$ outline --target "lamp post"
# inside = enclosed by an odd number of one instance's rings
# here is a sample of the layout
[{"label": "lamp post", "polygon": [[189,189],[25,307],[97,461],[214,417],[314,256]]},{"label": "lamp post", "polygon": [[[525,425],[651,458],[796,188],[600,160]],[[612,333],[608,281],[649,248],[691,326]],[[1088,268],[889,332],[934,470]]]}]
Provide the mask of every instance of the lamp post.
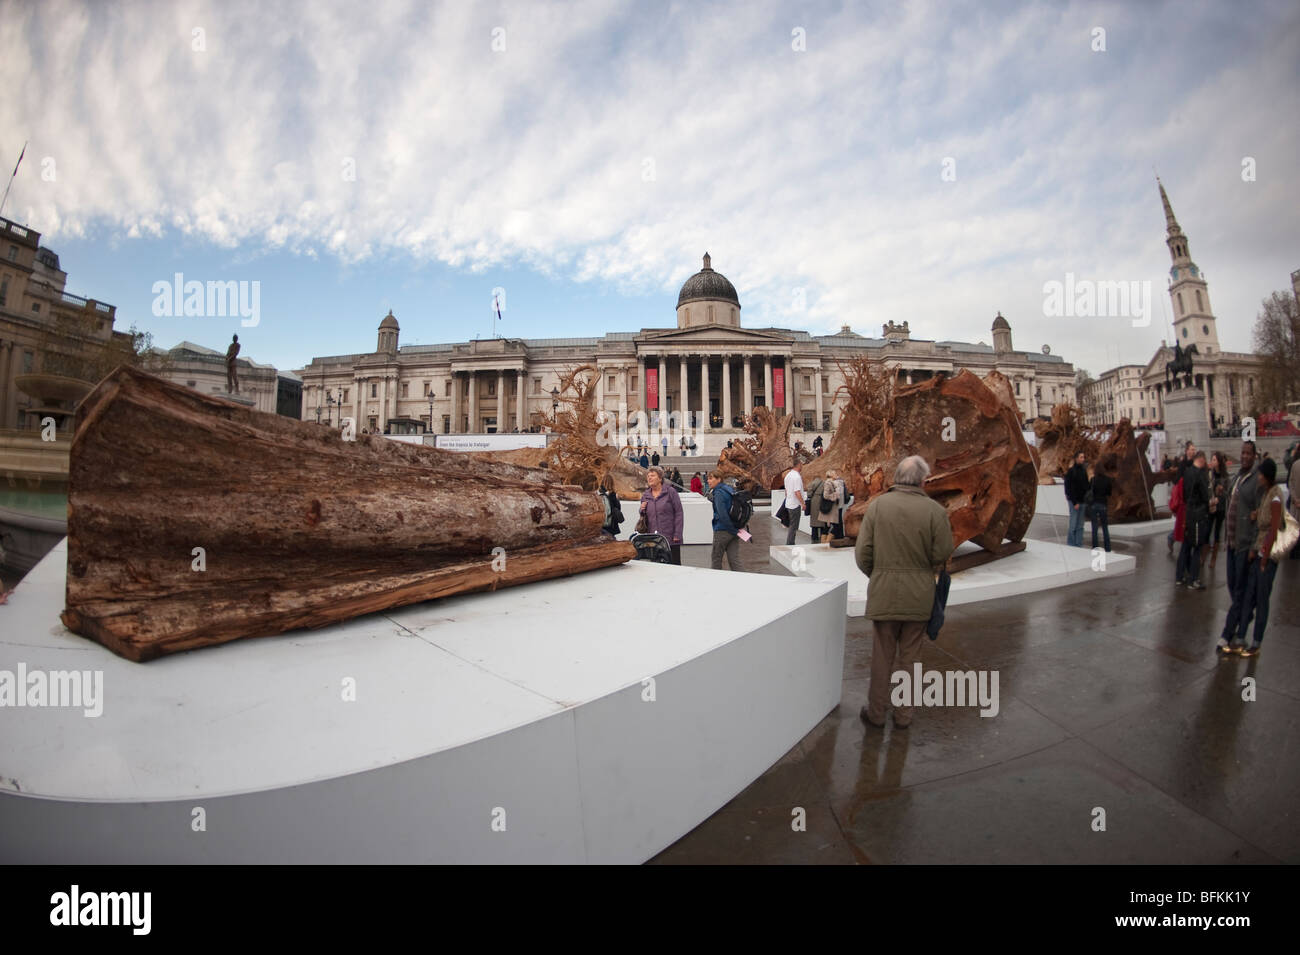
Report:
[{"label": "lamp post", "polygon": [[332,393],[327,391],[326,395],[327,417],[327,426],[332,426],[332,409],[336,402]]},{"label": "lamp post", "polygon": [[433,433],[434,417],[433,418],[434,412],[433,403],[434,401],[432,388],[430,388],[428,398],[429,396],[429,421],[427,431],[427,433]]},{"label": "lamp post", "polygon": [[552,430],[554,430],[555,424],[558,423],[558,400],[559,394],[558,389],[553,387],[551,391],[553,412],[553,421]]}]

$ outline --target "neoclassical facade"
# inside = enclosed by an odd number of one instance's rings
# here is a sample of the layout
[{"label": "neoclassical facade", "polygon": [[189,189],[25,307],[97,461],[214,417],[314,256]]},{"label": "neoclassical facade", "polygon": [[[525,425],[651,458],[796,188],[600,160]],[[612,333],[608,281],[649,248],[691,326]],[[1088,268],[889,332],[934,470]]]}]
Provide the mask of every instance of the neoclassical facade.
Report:
[{"label": "neoclassical facade", "polygon": [[375,352],[316,358],[298,373],[303,381],[303,418],[313,418],[316,406],[342,407],[343,416],[356,419],[358,429],[452,433],[526,430],[551,409],[563,371],[587,363],[598,368],[597,399],[599,408],[637,427],[737,431],[745,411],[764,404],[794,415],[799,426],[810,431],[831,431],[838,425],[841,363],[860,355],[885,360],[909,383],[965,368],[981,375],[996,370],[1009,377],[1025,420],[1048,414],[1057,402],[1075,402],[1073,365],[1054,355],[1015,351],[1009,322],[999,314],[991,326],[993,344],[915,339],[907,322],[884,324],[880,338],[863,336],[845,325],[835,334],[818,336],[798,329],[742,327],[740,298],[731,282],[714,269],[706,252],[702,268],[681,287],[676,307],[676,327],[607,333],[599,337],[536,339],[502,338],[446,344],[399,346],[399,320],[390,312],[380,323]]}]

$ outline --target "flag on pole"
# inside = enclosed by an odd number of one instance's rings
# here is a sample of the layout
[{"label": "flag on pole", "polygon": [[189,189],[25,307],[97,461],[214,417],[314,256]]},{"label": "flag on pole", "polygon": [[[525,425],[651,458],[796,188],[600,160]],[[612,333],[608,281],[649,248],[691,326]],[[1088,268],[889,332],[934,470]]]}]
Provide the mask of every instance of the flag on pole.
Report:
[{"label": "flag on pole", "polygon": [[494,303],[496,311],[496,315],[498,320],[502,320],[501,312],[499,304],[499,296],[494,295]]},{"label": "flag on pole", "polygon": [[16,176],[19,166],[25,154],[25,150],[27,143],[26,141],[23,146],[19,156],[12,175]]}]

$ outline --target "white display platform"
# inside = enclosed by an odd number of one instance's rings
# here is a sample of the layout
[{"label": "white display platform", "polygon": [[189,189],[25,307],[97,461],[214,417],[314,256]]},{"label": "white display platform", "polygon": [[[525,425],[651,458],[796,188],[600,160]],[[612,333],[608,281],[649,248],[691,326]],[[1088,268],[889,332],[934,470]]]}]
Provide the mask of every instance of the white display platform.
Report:
[{"label": "white display platform", "polygon": [[[711,501],[701,495],[688,491],[679,494],[683,510],[683,544],[711,544],[713,539],[712,520],[713,513]],[[620,502],[625,519],[620,528],[619,538],[625,540],[635,534],[635,529],[639,514],[639,501],[624,500]]]},{"label": "white display platform", "polygon": [[[9,862],[94,863],[640,862],[658,853],[725,804],[805,736],[841,697],[846,591],[844,584],[634,562],[569,578],[419,604],[323,628],[236,642],[137,665],[60,626],[67,544],[61,544],[22,581],[1,609],[0,670],[85,670],[103,673],[103,715],[87,718],[81,708],[0,708],[0,858]],[[636,593],[636,616],[608,595]]]},{"label": "white display platform", "polygon": [[[1172,517],[1150,521],[1121,524],[1110,523],[1109,527],[1111,538],[1128,540],[1168,533],[1173,530],[1176,520]],[[1084,529],[1084,541],[1086,545],[1091,542],[1091,522],[1085,522]]]},{"label": "white display platform", "polygon": [[[1053,485],[1038,485],[1037,492],[1035,514],[1064,517],[1068,518],[1069,514],[1062,478]],[[1152,487],[1152,502],[1157,509],[1167,508],[1170,491],[1169,483],[1161,483]],[[1112,525],[1112,535],[1116,525]]]},{"label": "white display platform", "polygon": [[[1098,551],[1105,559],[1104,569],[1093,569],[1094,555],[1090,549],[1070,547],[1037,540],[1027,540],[1027,550],[953,575],[948,604],[952,606],[1007,597],[1095,580],[1100,574],[1119,575],[1134,573],[1136,565],[1135,557]],[[845,581],[848,585],[848,615],[864,616],[869,581],[856,565],[853,547],[833,548],[825,544],[769,547],[770,556],[783,567],[801,577]],[[956,549],[958,554],[979,551],[976,545],[966,541]]]}]

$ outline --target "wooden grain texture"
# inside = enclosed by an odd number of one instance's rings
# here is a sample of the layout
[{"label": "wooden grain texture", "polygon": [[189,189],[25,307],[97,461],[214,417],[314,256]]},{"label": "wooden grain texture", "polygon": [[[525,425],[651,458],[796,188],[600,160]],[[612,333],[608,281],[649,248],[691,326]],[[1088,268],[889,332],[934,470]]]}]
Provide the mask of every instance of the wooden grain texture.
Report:
[{"label": "wooden grain texture", "polygon": [[[66,626],[135,661],[250,636],[327,624],[423,600],[563,576],[624,562],[636,554],[630,543],[601,540],[602,504],[596,495],[557,481],[547,472],[364,435],[348,442],[332,429],[250,410],[124,367],[103,381],[80,405],[70,464]],[[194,548],[203,548],[206,568],[194,570]]]}]

